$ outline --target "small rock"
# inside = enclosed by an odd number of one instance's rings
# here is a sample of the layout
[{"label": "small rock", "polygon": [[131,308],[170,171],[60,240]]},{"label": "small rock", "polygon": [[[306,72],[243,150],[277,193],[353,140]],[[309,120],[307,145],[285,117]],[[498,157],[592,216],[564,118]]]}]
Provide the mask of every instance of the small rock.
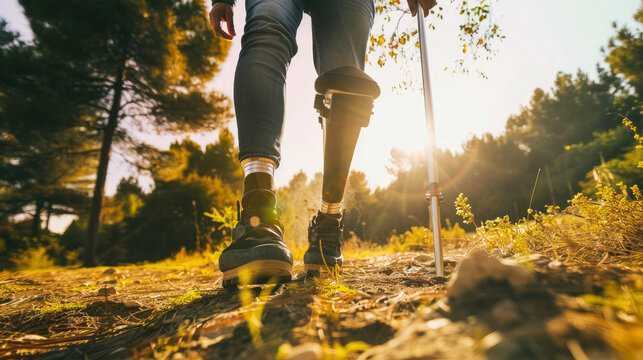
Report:
[{"label": "small rock", "polygon": [[140,280],[136,280],[131,284],[137,284],[135,285],[141,284],[141,281]]},{"label": "small rock", "polygon": [[391,269],[384,269],[386,270],[383,270],[380,272],[386,275],[389,276],[393,273],[393,270]]},{"label": "small rock", "polygon": [[112,275],[116,273],[117,271],[117,270],[113,268],[109,268],[105,270],[102,274],[103,275]]},{"label": "small rock", "polygon": [[416,256],[412,259],[415,261],[421,262],[425,262],[430,261],[433,257],[430,256],[426,254],[421,254]]},{"label": "small rock", "polygon": [[413,265],[403,270],[407,274],[413,274],[417,273],[422,270],[422,267],[420,266],[413,266]]},{"label": "small rock", "polygon": [[135,300],[127,300],[123,302],[123,305],[127,308],[139,308],[143,305],[141,303]]},{"label": "small rock", "polygon": [[559,268],[563,266],[562,262],[557,260],[555,260],[550,262],[549,262],[547,266],[551,269],[555,269]]},{"label": "small rock", "polygon": [[108,280],[103,282],[103,284],[117,284],[118,282],[118,280],[114,279],[110,280]]},{"label": "small rock", "polygon": [[514,302],[508,299],[504,299],[493,306],[491,310],[491,314],[493,319],[495,320],[497,324],[504,327],[510,325],[520,322],[522,318],[516,305]]},{"label": "small rock", "polygon": [[98,295],[106,296],[118,294],[115,287],[104,287],[98,290]]},{"label": "small rock", "polygon": [[534,276],[523,267],[515,265],[506,265],[499,260],[492,257],[484,250],[475,250],[464,259],[458,270],[453,276],[449,284],[448,295],[452,297],[457,296],[467,291],[473,291],[479,283],[488,278],[499,280],[506,279],[515,288],[523,287],[534,282]]},{"label": "small rock", "polygon": [[286,357],[285,360],[321,360],[323,357],[323,350],[320,344],[313,343],[307,343],[294,347]]}]

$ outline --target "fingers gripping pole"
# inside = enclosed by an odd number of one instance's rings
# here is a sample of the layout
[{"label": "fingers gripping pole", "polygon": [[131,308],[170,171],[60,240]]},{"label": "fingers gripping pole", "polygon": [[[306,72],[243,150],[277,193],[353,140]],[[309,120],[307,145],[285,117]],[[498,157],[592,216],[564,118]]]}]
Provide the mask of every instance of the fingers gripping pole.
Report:
[{"label": "fingers gripping pole", "polygon": [[422,5],[418,1],[418,10],[417,14],[422,73],[426,123],[429,138],[428,155],[428,187],[427,198],[429,205],[430,220],[433,234],[435,259],[436,275],[440,276],[444,275],[442,246],[441,241],[440,208],[439,210],[440,191],[438,179],[436,139],[432,99],[431,95],[428,53]]}]

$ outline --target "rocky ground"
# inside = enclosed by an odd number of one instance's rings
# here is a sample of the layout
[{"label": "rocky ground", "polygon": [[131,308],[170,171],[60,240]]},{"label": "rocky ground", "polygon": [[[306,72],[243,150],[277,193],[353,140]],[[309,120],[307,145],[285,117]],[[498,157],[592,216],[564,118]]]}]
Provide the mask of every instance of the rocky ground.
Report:
[{"label": "rocky ground", "polygon": [[[0,284],[0,358],[83,359],[126,358],[186,359],[191,358],[222,359],[426,359],[444,358],[477,359],[643,359],[643,329],[640,305],[643,301],[643,273],[639,267],[615,266],[585,266],[561,263],[538,255],[498,260],[475,250],[472,254],[450,252],[446,258],[446,277],[435,277],[432,257],[422,253],[398,253],[372,258],[347,260],[340,277],[309,281],[300,274],[292,283],[274,289],[247,287],[240,291],[222,290],[220,277],[214,266],[198,267],[134,266],[34,273],[2,273]],[[301,273],[303,264],[297,263],[294,271]]]}]

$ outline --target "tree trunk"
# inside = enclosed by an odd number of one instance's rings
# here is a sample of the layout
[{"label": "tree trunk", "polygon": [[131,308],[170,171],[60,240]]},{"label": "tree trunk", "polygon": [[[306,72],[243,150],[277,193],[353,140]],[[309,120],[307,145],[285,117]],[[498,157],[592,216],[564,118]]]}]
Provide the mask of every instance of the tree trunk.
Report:
[{"label": "tree trunk", "polygon": [[43,203],[42,199],[37,199],[35,204],[36,208],[35,209],[35,213],[32,222],[32,237],[34,237],[40,240],[41,232],[41,216],[43,207]]},{"label": "tree trunk", "polygon": [[44,229],[48,232],[49,232],[49,228],[51,216],[52,210],[52,205],[51,201],[48,201],[47,210],[46,220]]},{"label": "tree trunk", "polygon": [[100,153],[95,186],[92,199],[86,239],[84,251],[84,266],[89,267],[96,266],[96,251],[97,239],[100,222],[100,217],[102,209],[102,202],[104,194],[104,190],[112,143],[114,134],[117,127],[121,108],[121,102],[123,86],[124,69],[123,67],[114,85],[114,93],[112,102],[108,116],[108,122],[104,129],[103,139]]}]

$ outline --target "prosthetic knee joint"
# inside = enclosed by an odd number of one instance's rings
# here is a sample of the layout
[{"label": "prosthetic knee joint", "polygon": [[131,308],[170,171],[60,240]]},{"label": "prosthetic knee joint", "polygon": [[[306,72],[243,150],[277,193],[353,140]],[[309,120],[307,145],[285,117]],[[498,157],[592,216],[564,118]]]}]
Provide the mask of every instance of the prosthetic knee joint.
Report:
[{"label": "prosthetic knee joint", "polygon": [[316,96],[314,105],[319,114],[324,136],[324,175],[322,200],[329,202],[339,202],[342,198],[352,159],[361,128],[368,126],[372,112],[374,100],[380,95],[380,89],[376,82],[363,71],[354,67],[340,67],[320,75],[315,82]]},{"label": "prosthetic knee joint", "polygon": [[320,122],[324,128],[324,121],[362,127],[368,126],[372,112],[373,102],[380,94],[380,89],[378,85],[373,79],[360,69],[346,66],[338,68],[327,72],[319,76],[315,83],[315,89],[317,93],[314,106],[320,115]]}]

